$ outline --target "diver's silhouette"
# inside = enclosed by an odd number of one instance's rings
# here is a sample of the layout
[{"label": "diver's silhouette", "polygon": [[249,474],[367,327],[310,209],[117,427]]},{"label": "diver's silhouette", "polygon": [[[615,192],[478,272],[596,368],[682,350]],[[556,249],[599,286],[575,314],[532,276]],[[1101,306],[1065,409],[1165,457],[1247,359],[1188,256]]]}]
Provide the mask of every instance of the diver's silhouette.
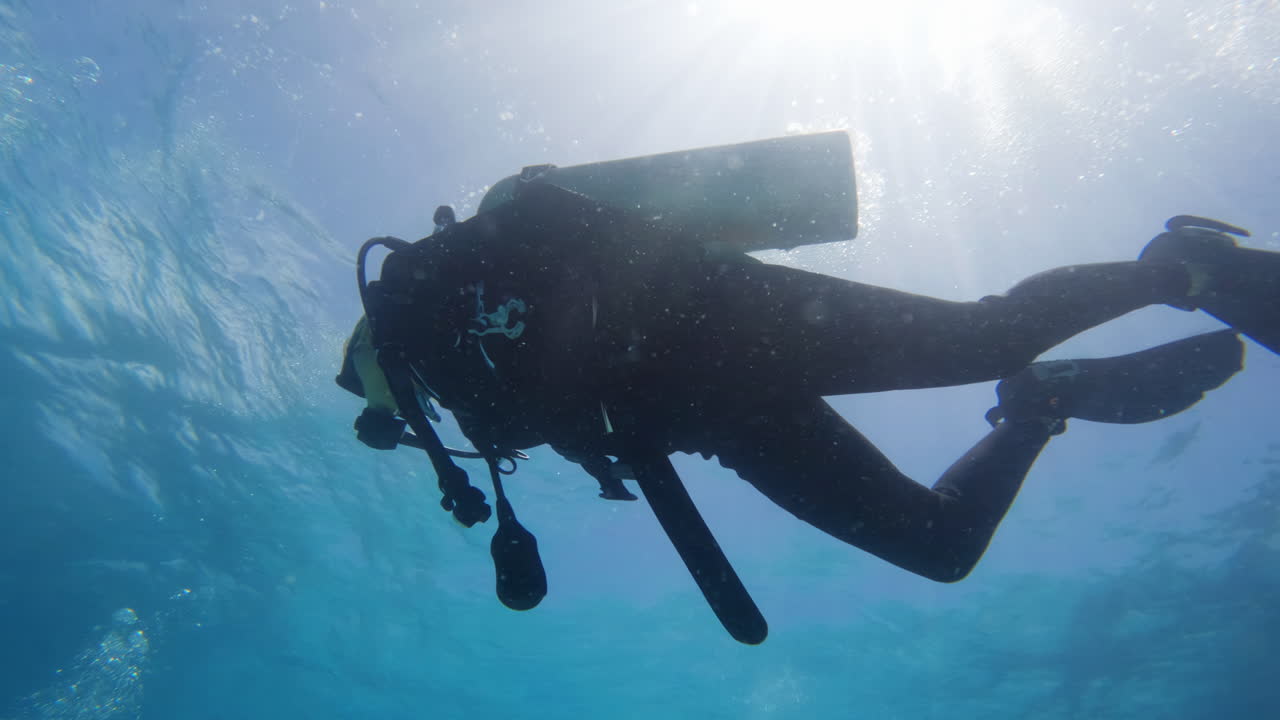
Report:
[{"label": "diver's silhouette", "polygon": [[[1004,294],[970,302],[944,301],[761,262],[744,253],[710,245],[672,227],[537,179],[518,184],[507,201],[462,222],[441,211],[436,234],[415,243],[379,237],[362,248],[358,265],[365,313],[347,346],[339,384],[370,401],[356,426],[362,439],[376,447],[414,444],[430,454],[448,510],[468,527],[490,516],[483,494],[452,461],[428,423],[436,403],[449,410],[490,467],[500,523],[493,544],[499,597],[512,608],[530,609],[545,595],[546,581],[533,537],[516,520],[498,475],[527,448],[545,443],[595,476],[606,499],[634,499],[621,480],[634,477],[717,614],[737,640],[762,642],[767,626],[695,509],[666,456],[677,451],[713,455],[785,510],[829,534],[921,576],[944,582],[960,580],[976,565],[1042,447],[1073,418],[1116,423],[1148,422],[1185,410],[1240,369],[1243,349],[1237,331],[1280,353],[1280,255],[1238,247],[1231,236],[1247,232],[1209,219],[1179,215],[1137,260],[1056,268],[1031,277]],[[1001,379],[990,432],[928,488],[911,480],[822,400],[823,396],[954,385]],[[1035,363],[1036,356],[1082,331],[1153,303],[1207,311],[1232,328],[1113,358]],[[378,281],[364,283],[365,254],[376,243],[391,248]]]}]

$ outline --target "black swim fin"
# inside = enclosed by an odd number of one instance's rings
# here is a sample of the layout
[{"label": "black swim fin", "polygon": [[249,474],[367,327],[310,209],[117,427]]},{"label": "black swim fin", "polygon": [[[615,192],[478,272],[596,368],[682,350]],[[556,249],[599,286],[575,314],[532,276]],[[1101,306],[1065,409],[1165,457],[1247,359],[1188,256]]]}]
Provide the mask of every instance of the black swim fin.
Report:
[{"label": "black swim fin", "polygon": [[1201,309],[1280,355],[1280,253],[1238,247],[1232,235],[1249,237],[1248,231],[1216,220],[1185,215],[1172,218],[1165,224],[1168,231],[1153,239],[1141,253],[1140,260],[1180,262],[1191,268],[1192,288],[1185,302],[1175,305],[1184,309]]},{"label": "black swim fin", "polygon": [[1060,433],[1067,418],[1077,418],[1096,422],[1128,424],[1151,422],[1188,409],[1202,398],[1205,392],[1220,386],[1243,367],[1243,345],[1232,329],[1191,337],[1131,354],[1107,358],[1037,362],[997,385],[999,405],[988,411],[986,418],[993,426],[1002,420],[1023,421],[1037,419],[1049,422]]}]

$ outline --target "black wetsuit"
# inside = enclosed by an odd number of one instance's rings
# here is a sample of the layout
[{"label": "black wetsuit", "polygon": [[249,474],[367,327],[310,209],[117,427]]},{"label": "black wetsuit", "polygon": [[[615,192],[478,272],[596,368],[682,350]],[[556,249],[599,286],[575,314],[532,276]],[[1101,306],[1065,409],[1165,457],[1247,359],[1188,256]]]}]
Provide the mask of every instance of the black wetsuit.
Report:
[{"label": "black wetsuit", "polygon": [[1147,305],[1174,302],[1187,291],[1187,274],[1177,263],[1125,262],[1057,268],[1028,279],[1003,295],[965,303],[943,301],[760,262],[743,254],[710,252],[695,238],[550,186],[530,183],[516,200],[393,255],[383,266],[382,281],[402,307],[380,331],[403,342],[427,383],[471,437],[499,447],[520,448],[546,443],[587,467],[620,437],[665,453],[680,451],[713,455],[783,508],[831,535],[918,574],[941,581],[959,580],[976,564],[1050,434],[1041,422],[1003,422],[929,488],[912,481],[822,400],[823,396],[992,381],[1016,373],[1046,350],[1081,331]]}]

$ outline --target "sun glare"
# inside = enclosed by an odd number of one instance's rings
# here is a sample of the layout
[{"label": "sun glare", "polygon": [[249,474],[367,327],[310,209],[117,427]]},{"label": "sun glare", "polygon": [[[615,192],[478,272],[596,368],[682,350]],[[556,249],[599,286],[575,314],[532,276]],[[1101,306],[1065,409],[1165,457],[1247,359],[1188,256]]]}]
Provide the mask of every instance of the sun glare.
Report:
[{"label": "sun glare", "polygon": [[963,98],[983,125],[988,139],[1007,138],[1006,109],[1017,89],[1011,86],[1014,71],[1027,70],[1036,74],[1038,82],[1052,93],[1061,90],[1053,75],[1061,69],[1060,55],[1064,50],[1062,14],[1036,0],[971,0],[961,3],[944,0],[696,0],[686,7],[689,15],[721,30],[719,37],[731,40],[742,61],[774,68],[780,77],[844,76],[843,86],[860,95],[857,103],[864,108],[874,101],[901,102],[908,96],[947,93]]},{"label": "sun glare", "polygon": [[962,3],[939,0],[701,0],[687,5],[689,15],[705,17],[741,27],[749,36],[742,39],[826,53],[852,48],[888,50],[900,54],[925,54],[951,67],[972,63],[988,44],[1004,33],[1007,3],[1002,0],[972,0]]},{"label": "sun glare", "polygon": [[758,24],[762,30],[782,36],[810,39],[835,40],[861,26],[872,25],[887,29],[901,25],[908,17],[901,3],[865,1],[815,0],[729,0],[722,9],[730,17]]}]

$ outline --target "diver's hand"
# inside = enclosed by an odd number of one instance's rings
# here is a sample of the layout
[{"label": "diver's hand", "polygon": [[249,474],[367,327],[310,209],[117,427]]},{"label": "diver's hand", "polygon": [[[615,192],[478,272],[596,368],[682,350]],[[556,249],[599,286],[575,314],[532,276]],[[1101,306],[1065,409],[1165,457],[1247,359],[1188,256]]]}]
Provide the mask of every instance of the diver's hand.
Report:
[{"label": "diver's hand", "polygon": [[440,487],[444,495],[441,500],[441,507],[447,511],[452,511],[455,519],[464,526],[468,528],[479,522],[486,522],[492,514],[492,509],[485,501],[484,492],[469,484],[466,472],[455,466],[445,469],[445,475],[440,478]]}]

